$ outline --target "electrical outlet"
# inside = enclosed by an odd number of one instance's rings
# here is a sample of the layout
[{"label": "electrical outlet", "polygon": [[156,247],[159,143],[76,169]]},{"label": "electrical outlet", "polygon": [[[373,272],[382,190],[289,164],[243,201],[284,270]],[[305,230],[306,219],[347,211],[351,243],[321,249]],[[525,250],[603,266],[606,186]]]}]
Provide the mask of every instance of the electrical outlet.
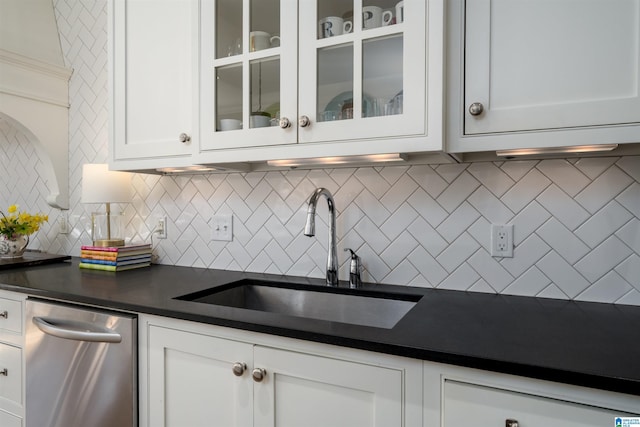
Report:
[{"label": "electrical outlet", "polygon": [[166,216],[159,218],[155,229],[155,235],[156,233],[158,239],[166,239],[167,237],[167,220]]},{"label": "electrical outlet", "polygon": [[211,240],[218,241],[233,241],[233,224],[232,215],[216,215],[212,217],[210,222]]},{"label": "electrical outlet", "polygon": [[58,230],[59,234],[68,234],[69,232],[69,228],[68,221],[66,215],[67,214],[62,213],[58,219]]},{"label": "electrical outlet", "polygon": [[491,257],[513,257],[513,225],[501,225],[491,224]]}]

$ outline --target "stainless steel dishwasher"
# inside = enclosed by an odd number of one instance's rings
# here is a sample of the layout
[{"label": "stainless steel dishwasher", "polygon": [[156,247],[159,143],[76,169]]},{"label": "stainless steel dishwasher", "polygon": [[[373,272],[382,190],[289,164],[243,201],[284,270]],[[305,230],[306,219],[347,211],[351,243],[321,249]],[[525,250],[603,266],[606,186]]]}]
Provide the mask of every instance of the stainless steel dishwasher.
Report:
[{"label": "stainless steel dishwasher", "polygon": [[135,315],[30,298],[26,303],[27,320],[26,331],[26,427],[115,427],[137,426],[137,319]]}]

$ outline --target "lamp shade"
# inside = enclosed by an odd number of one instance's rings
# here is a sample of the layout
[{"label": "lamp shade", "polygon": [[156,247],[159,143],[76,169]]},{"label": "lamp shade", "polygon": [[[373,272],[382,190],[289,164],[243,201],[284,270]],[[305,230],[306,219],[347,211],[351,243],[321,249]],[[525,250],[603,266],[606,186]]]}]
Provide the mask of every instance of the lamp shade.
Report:
[{"label": "lamp shade", "polygon": [[108,171],[108,164],[83,164],[82,189],[82,194],[81,199],[82,203],[125,203],[131,201],[131,174],[126,172],[112,171]]}]

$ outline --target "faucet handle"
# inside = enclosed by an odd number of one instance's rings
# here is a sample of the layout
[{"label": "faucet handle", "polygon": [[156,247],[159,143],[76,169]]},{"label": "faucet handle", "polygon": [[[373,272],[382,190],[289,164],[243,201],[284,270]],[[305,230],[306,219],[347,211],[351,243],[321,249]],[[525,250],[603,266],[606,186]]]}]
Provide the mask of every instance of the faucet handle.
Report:
[{"label": "faucet handle", "polygon": [[360,273],[361,269],[362,269],[361,260],[359,256],[353,250],[349,248],[345,248],[344,251],[350,251],[351,255],[349,281],[350,288],[360,288],[362,284]]}]

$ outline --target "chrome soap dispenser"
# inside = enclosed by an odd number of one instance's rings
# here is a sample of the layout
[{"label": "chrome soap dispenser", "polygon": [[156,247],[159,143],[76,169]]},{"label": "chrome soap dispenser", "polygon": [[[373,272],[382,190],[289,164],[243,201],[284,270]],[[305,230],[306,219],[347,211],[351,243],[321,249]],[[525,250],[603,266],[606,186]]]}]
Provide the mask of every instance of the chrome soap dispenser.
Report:
[{"label": "chrome soap dispenser", "polygon": [[350,266],[349,282],[350,288],[360,288],[362,284],[360,273],[361,269],[361,262],[360,258],[353,250],[349,248],[345,248],[344,251],[350,251],[351,255]]}]

